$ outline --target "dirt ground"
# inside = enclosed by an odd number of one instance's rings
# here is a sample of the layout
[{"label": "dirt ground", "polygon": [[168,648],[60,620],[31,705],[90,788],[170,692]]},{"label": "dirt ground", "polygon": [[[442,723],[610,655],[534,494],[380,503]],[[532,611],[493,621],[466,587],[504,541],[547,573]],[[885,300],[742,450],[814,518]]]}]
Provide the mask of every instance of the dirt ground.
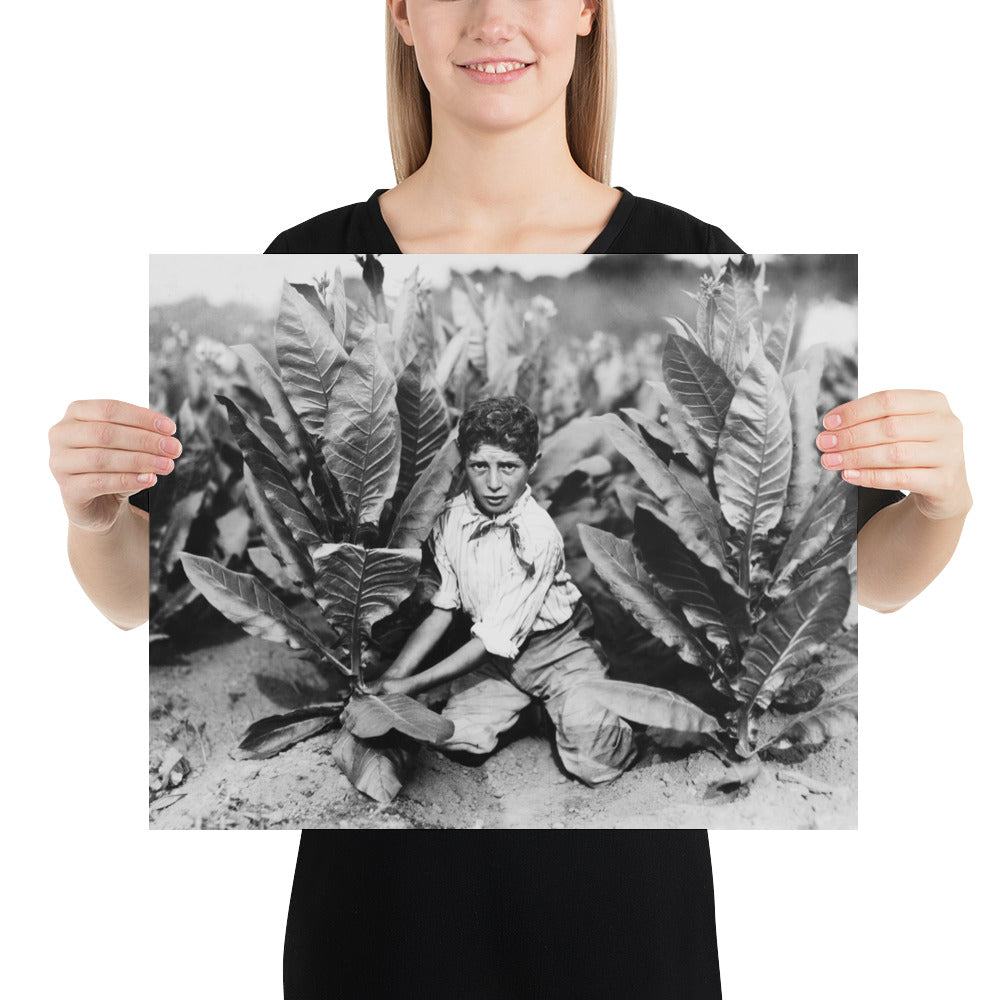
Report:
[{"label": "dirt ground", "polygon": [[[747,788],[729,799],[705,799],[707,785],[727,774],[721,760],[705,750],[686,754],[649,747],[631,769],[610,783],[593,789],[564,773],[544,727],[519,726],[520,734],[476,765],[461,763],[429,747],[421,747],[409,779],[393,802],[381,805],[354,789],[329,755],[334,730],[311,738],[267,760],[240,760],[230,756],[249,723],[309,703],[326,685],[315,667],[281,647],[234,630],[220,633],[214,645],[187,651],[169,642],[151,645],[150,698],[150,781],[168,764],[179,784],[158,790],[149,805],[152,829],[457,828],[695,828],[848,829],[857,827],[857,736],[837,739],[799,763],[764,762],[760,776]],[[819,792],[801,782],[819,782]],[[172,764],[179,753],[187,763]]]}]

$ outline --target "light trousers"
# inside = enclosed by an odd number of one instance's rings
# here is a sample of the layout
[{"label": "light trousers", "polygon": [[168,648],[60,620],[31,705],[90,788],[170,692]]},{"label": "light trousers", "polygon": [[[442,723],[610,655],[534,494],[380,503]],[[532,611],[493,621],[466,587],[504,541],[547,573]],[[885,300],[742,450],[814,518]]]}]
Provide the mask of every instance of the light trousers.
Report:
[{"label": "light trousers", "polygon": [[588,606],[581,600],[566,623],[545,631],[532,633],[513,660],[492,655],[480,665],[451,682],[450,694],[441,714],[452,721],[456,730],[443,747],[483,754],[494,751],[501,733],[513,726],[522,710],[535,698],[540,699],[553,723],[558,754],[566,770],[591,787],[614,779],[630,766],[638,752],[631,726],[579,688],[582,681],[607,678],[607,661],[593,634],[593,619]]}]

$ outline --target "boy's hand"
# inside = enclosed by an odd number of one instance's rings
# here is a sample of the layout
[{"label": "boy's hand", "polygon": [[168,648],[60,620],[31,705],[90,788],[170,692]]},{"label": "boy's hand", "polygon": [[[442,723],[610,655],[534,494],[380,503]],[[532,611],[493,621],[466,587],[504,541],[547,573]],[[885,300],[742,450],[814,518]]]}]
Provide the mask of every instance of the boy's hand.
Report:
[{"label": "boy's hand", "polygon": [[823,453],[821,460],[824,468],[840,471],[845,481],[859,486],[911,491],[918,510],[929,519],[944,519],[966,514],[973,503],[965,471],[962,426],[942,393],[929,390],[884,390],[835,407],[824,418],[823,425],[826,429],[817,436],[816,445]]},{"label": "boy's hand", "polygon": [[400,693],[410,695],[413,689],[412,678],[387,677],[383,676],[375,681],[370,685],[371,692],[375,694],[383,694]]},{"label": "boy's hand", "polygon": [[110,532],[131,495],[155,484],[157,474],[169,474],[182,450],[181,444],[173,435],[176,429],[172,421],[158,411],[116,400],[77,400],[70,404],[63,418],[49,429],[50,456],[49,467],[60,488],[69,522],[83,530],[98,533]]}]

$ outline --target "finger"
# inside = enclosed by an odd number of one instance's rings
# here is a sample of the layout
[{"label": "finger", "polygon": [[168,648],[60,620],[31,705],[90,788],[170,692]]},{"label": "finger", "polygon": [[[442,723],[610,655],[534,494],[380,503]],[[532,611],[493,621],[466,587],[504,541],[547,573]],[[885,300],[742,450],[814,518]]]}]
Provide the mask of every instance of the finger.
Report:
[{"label": "finger", "polygon": [[156,481],[156,476],[153,476],[152,482],[141,481],[136,473],[86,473],[70,476],[64,491],[65,500],[82,504],[96,497],[111,494],[122,494],[131,495],[151,487]]},{"label": "finger", "polygon": [[948,449],[937,442],[915,442],[905,441],[836,453],[824,454],[821,458],[822,465],[829,469],[917,468],[936,469],[947,463]]},{"label": "finger", "polygon": [[152,456],[165,456],[176,459],[184,449],[177,438],[137,427],[106,422],[74,421],[68,427],[62,442],[64,449],[98,449],[139,452]]},{"label": "finger", "polygon": [[101,399],[97,400],[80,400],[72,402],[67,409],[66,415],[76,420],[119,424],[127,426],[137,427],[160,434],[173,434],[177,430],[174,422],[164,414],[148,408],[113,399]]},{"label": "finger", "polygon": [[78,448],[62,452],[51,464],[55,472],[66,475],[74,475],[86,473],[105,473],[110,474],[131,472],[137,474],[145,473],[168,474],[174,470],[174,460],[165,455],[154,455],[136,451],[124,451],[105,448]]},{"label": "finger", "polygon": [[939,439],[944,431],[939,414],[918,414],[914,415],[893,415],[871,420],[861,424],[832,431],[823,431],[816,437],[816,447],[825,452],[843,452],[874,445],[898,441],[927,442]]},{"label": "finger", "polygon": [[869,469],[846,469],[841,474],[843,479],[850,484],[862,487],[889,490],[910,491],[932,496],[938,484],[938,470],[923,468],[903,468],[899,469],[877,468]]},{"label": "finger", "polygon": [[947,402],[942,393],[931,390],[883,390],[835,407],[824,416],[823,425],[828,430],[839,430],[892,414],[912,414],[938,412],[947,408]]}]

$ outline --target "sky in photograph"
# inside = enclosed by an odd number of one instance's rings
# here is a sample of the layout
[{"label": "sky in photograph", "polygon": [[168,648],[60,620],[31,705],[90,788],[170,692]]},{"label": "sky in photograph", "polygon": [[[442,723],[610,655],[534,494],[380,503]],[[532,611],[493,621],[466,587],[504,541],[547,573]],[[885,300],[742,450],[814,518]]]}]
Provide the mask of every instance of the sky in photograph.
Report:
[{"label": "sky in photograph", "polygon": [[[338,265],[344,276],[361,277],[361,269],[351,254],[283,255],[248,254],[244,255],[150,255],[149,305],[171,304],[193,296],[204,296],[211,304],[219,306],[229,302],[246,302],[270,312],[276,312],[283,278],[295,283],[310,282],[325,271],[331,276]],[[422,278],[437,286],[447,285],[450,267],[462,271],[499,266],[530,279],[542,274],[564,276],[586,267],[593,256],[581,254],[538,254],[484,255],[428,254],[419,256],[419,270]],[[384,289],[390,298],[394,297],[414,263],[411,255],[380,255],[386,274]],[[709,267],[709,254],[676,256]]]}]

